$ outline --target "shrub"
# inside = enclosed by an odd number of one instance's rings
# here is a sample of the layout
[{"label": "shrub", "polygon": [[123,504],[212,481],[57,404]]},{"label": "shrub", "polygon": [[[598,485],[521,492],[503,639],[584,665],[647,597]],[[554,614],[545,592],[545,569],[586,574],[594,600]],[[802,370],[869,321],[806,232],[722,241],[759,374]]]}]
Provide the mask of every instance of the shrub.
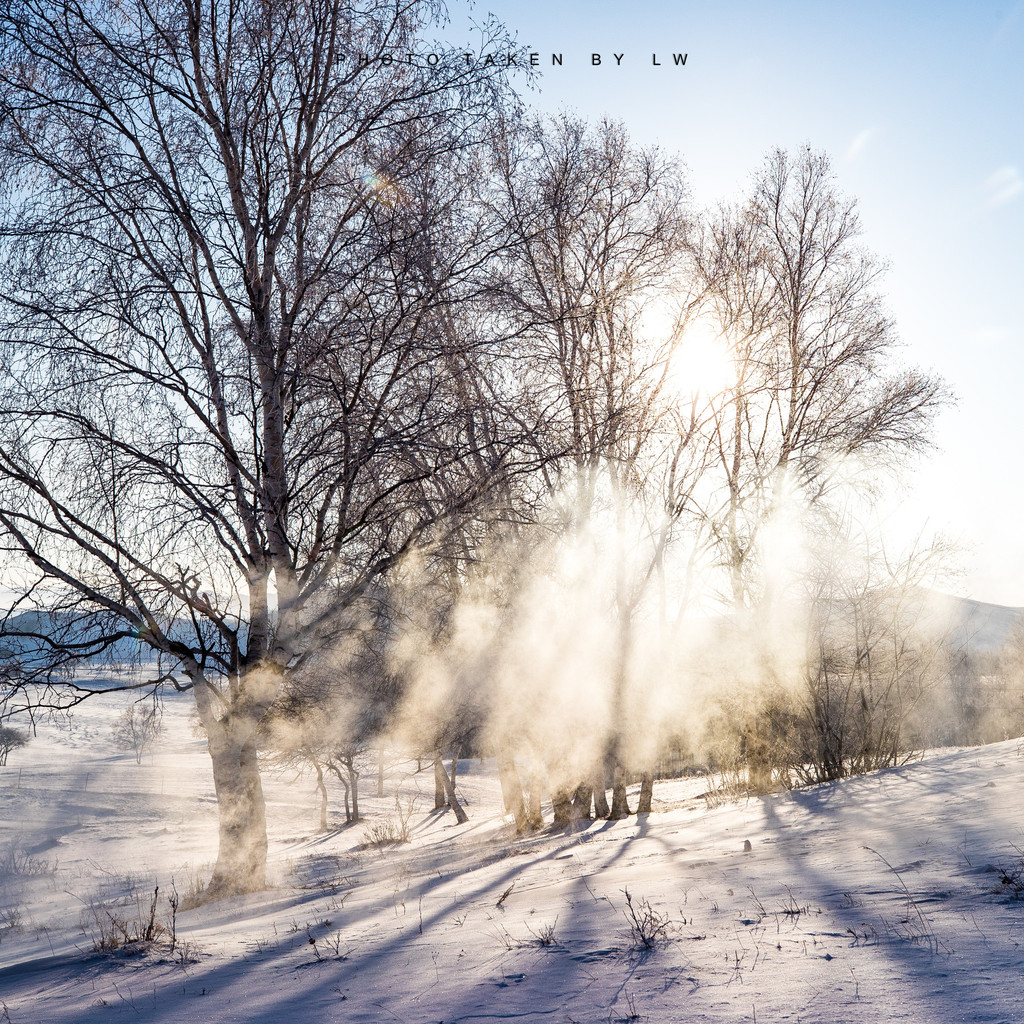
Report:
[{"label": "shrub", "polygon": [[631,935],[635,946],[650,950],[668,938],[671,926],[668,916],[660,913],[653,908],[647,899],[643,898],[636,902],[626,888],[624,892],[627,905],[624,913],[630,926]]},{"label": "shrub", "polygon": [[149,945],[168,931],[156,918],[159,887],[155,887],[151,901],[147,909],[138,892],[134,894],[132,901],[124,905],[91,904],[89,908],[94,926],[93,950],[97,952],[109,952],[134,947],[141,948]]},{"label": "shrub", "polygon": [[390,845],[408,843],[411,838],[411,828],[410,821],[414,808],[415,800],[411,799],[403,805],[396,796],[396,815],[388,817],[366,828],[363,833],[366,844],[381,848]]}]

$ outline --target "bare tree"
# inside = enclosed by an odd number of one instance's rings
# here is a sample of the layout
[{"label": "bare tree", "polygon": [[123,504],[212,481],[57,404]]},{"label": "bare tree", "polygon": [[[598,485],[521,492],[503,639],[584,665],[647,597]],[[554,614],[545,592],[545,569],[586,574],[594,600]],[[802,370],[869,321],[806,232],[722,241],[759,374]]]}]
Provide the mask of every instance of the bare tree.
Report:
[{"label": "bare tree", "polygon": [[151,750],[162,730],[162,711],[154,702],[141,707],[136,703],[132,703],[122,711],[114,723],[112,733],[115,743],[124,748],[131,750],[135,757],[137,764],[141,764],[143,755]]},{"label": "bare tree", "polygon": [[14,750],[23,747],[29,742],[29,735],[27,731],[7,726],[0,725],[0,766],[6,766],[9,754]]},{"label": "bare tree", "polygon": [[445,57],[438,67],[379,59],[397,51],[417,53],[418,35],[443,11],[428,2],[349,4],[336,0],[130,2],[113,6],[19,0],[6,6],[0,29],[0,159],[4,169],[0,214],[0,523],[19,596],[6,620],[7,634],[23,634],[17,615],[32,608],[62,627],[29,629],[36,654],[13,696],[61,707],[89,695],[59,672],[134,638],[158,660],[147,681],[191,689],[208,739],[220,814],[220,844],[211,895],[262,887],[268,840],[257,759],[258,727],[289,677],[330,630],[329,620],[415,544],[429,541],[485,493],[449,368],[451,336],[437,325],[474,294],[472,278],[496,242],[465,213],[466,183],[474,181],[474,148],[509,95],[498,75],[483,63]]},{"label": "bare tree", "polygon": [[[860,226],[855,202],[839,193],[827,156],[805,149],[793,155],[779,149],[767,157],[745,202],[717,208],[704,217],[689,249],[702,322],[726,356],[731,374],[694,424],[711,454],[698,483],[687,495],[695,531],[695,561],[710,555],[710,576],[733,611],[733,630],[761,668],[763,690],[752,700],[740,700],[732,716],[743,731],[738,741],[753,789],[769,787],[779,751],[792,741],[822,763],[793,737],[815,720],[818,738],[828,733],[839,714],[847,748],[831,759],[832,769],[849,764],[856,673],[845,670],[875,644],[855,628],[839,629],[835,604],[824,590],[808,596],[799,565],[819,534],[834,531],[853,482],[861,500],[870,499],[885,472],[928,446],[931,418],[948,396],[940,380],[914,369],[899,369],[895,359],[896,337],[879,292],[884,266],[859,245]],[[772,622],[786,620],[806,599],[821,628],[806,627],[821,643],[807,680],[808,708],[794,709],[786,683],[777,694],[776,683],[789,667],[777,665]],[[908,716],[882,697],[864,725],[866,750],[894,749],[875,729],[903,729]],[[874,630],[889,622],[889,637],[907,639],[905,624],[871,615]],[[911,659],[905,658],[889,679],[906,680]],[[896,682],[885,688],[878,677],[875,691],[904,692]],[[866,616],[867,594],[852,602]]]},{"label": "bare tree", "polygon": [[[926,724],[932,728],[924,734],[934,743],[978,744],[1002,741],[1024,733],[1024,616],[1011,624],[1000,646],[994,650],[972,649],[970,638],[964,637],[964,642],[951,651],[949,690],[945,704]],[[936,739],[936,719],[940,725],[941,731]]]},{"label": "bare tree", "polygon": [[[533,389],[555,409],[551,439],[561,458],[547,480],[564,536],[584,537],[602,515],[610,517],[614,551],[605,554],[616,564],[607,610],[618,636],[613,666],[611,722],[625,722],[633,621],[663,540],[664,503],[656,502],[657,514],[647,529],[654,553],[637,573],[629,567],[636,554],[632,521],[664,444],[678,456],[680,445],[662,396],[678,324],[660,332],[652,326],[652,312],[680,286],[678,277],[687,227],[686,192],[679,163],[659,152],[632,147],[623,126],[607,120],[593,127],[565,115],[549,123],[539,122],[510,137],[499,164],[516,244],[509,254],[505,288],[508,316],[535,355],[528,375]],[[617,818],[627,814],[624,751],[618,725],[608,737],[604,754],[583,779],[560,779],[553,793],[556,823],[595,812]],[[514,796],[513,762],[506,756],[506,801],[522,816],[523,802]],[[606,800],[606,771],[612,774],[613,805]],[[582,721],[581,734],[594,734]]]},{"label": "bare tree", "polygon": [[941,577],[948,552],[938,543],[895,560],[864,538],[851,538],[849,529],[840,531],[826,545],[827,557],[819,560],[810,578],[810,624],[805,686],[799,700],[786,768],[799,782],[822,782],[900,764],[913,754],[908,730],[914,713],[946,673],[953,640],[949,623],[934,615],[929,603],[935,581]]},{"label": "bare tree", "polygon": [[871,466],[860,482],[869,486],[877,471],[927,447],[931,417],[948,397],[940,380],[915,369],[895,370],[895,333],[877,290],[885,267],[858,245],[860,225],[855,203],[838,192],[827,156],[805,149],[794,155],[778,149],[767,158],[748,199],[739,206],[721,208],[707,219],[700,241],[693,247],[694,267],[704,283],[709,317],[732,363],[732,382],[717,396],[709,430],[717,464],[705,525],[711,545],[728,574],[730,599],[738,609],[762,603],[772,587],[772,574],[765,571],[763,529],[791,509],[800,512],[822,502],[853,468]]}]

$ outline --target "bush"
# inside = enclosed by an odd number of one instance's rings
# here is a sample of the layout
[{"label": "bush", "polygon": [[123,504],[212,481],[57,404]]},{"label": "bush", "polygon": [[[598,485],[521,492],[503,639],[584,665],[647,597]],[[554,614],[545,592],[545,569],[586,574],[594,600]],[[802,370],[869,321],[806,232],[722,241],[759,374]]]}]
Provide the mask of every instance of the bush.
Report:
[{"label": "bush", "polygon": [[111,952],[122,949],[136,948],[141,949],[148,946],[167,933],[167,929],[156,919],[159,887],[154,887],[151,903],[146,907],[139,893],[134,893],[131,901],[121,907],[92,903],[89,908],[94,928],[93,950],[97,952]]},{"label": "bush", "polygon": [[647,899],[642,898],[635,903],[628,889],[624,890],[627,906],[624,912],[630,927],[631,935],[634,945],[649,951],[669,937],[671,922],[667,915],[661,914],[652,907]]},{"label": "bush", "polygon": [[996,870],[999,876],[999,884],[998,893],[1014,901],[1024,901],[1024,853],[1018,850],[1018,855],[1015,861],[1006,866],[997,866]]},{"label": "bush", "polygon": [[363,830],[366,844],[374,846],[380,849],[386,846],[407,843],[411,841],[411,827],[410,820],[413,812],[415,801],[411,798],[404,806],[396,796],[396,815],[387,817]]}]

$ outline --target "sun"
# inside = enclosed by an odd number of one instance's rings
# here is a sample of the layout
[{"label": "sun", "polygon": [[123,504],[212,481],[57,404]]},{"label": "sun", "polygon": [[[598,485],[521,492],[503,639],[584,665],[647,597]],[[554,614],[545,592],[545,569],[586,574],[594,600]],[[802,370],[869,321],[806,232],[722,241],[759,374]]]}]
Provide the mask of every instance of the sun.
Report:
[{"label": "sun", "polygon": [[734,382],[734,369],[723,337],[704,325],[698,324],[688,328],[675,347],[669,361],[668,376],[671,389],[681,397],[689,399],[709,399],[717,397],[729,389]]}]

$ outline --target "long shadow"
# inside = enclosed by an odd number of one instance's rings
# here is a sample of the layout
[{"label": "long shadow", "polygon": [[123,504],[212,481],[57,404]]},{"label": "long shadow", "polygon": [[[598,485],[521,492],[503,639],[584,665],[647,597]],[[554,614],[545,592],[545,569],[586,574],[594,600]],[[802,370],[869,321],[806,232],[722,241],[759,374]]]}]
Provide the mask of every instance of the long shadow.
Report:
[{"label": "long shadow", "polygon": [[[645,817],[595,823],[576,831],[576,844],[591,845],[617,828],[628,829],[620,841],[606,848],[609,855],[594,863],[588,851],[588,870],[569,882],[569,892],[559,912],[554,942],[543,946],[539,939],[507,952],[511,970],[502,965],[502,974],[461,992],[461,998],[448,1006],[445,1020],[454,1023],[479,1019],[517,1017],[592,1020],[605,1020],[640,967],[651,959],[650,953],[632,948],[623,905],[602,894],[592,882],[610,871],[631,852],[634,841],[647,837],[651,827]],[[587,994],[594,985],[606,990],[609,971],[617,975],[612,995],[598,1006],[594,1000],[587,1002]],[[599,938],[592,934],[596,910],[612,938],[606,932]],[[574,940],[558,941],[558,934],[578,936]],[[623,1020],[632,1011],[623,1010]]]},{"label": "long shadow", "polygon": [[[431,930],[480,903],[485,894],[489,897],[501,892],[526,871],[536,872],[578,846],[583,836],[603,834],[618,824],[606,822],[590,829],[553,832],[523,842],[528,850],[552,843],[542,854],[524,860],[512,853],[508,869],[494,876],[487,870],[496,864],[493,858],[478,864],[467,873],[458,870],[426,880],[411,895],[423,899],[454,879],[465,880],[477,872],[482,872],[479,883],[471,887],[460,885],[457,895],[410,925],[384,943],[376,944],[366,953],[378,967],[394,962],[410,943],[429,944]],[[533,976],[529,990],[564,991],[567,986],[574,992],[583,992],[591,981],[587,960],[564,956],[565,948],[557,945],[542,948],[538,942],[507,950],[479,963],[477,968],[486,970],[488,963],[495,963],[493,995],[503,1002],[515,993],[525,978],[525,971],[502,971],[502,961],[527,956]],[[487,1006],[481,1006],[481,984],[461,992],[447,1010],[443,1019],[453,1021],[487,1012]],[[331,991],[358,988],[359,973],[366,969],[366,956],[357,956],[334,967],[328,982]],[[576,908],[593,897],[587,886],[586,876],[580,876],[573,884],[577,897],[568,901],[568,918],[559,910],[561,925],[568,934],[575,930]],[[615,846],[592,874],[606,871],[626,854],[631,836]],[[276,1005],[246,1018],[256,1024],[270,1024],[281,1019],[281,1007]],[[485,991],[490,992],[492,984],[484,981]],[[214,983],[207,972],[203,982]],[[532,1007],[530,1013],[544,1013],[537,1007]],[[568,1000],[561,998],[557,1005],[564,1005]],[[386,1011],[386,1003],[379,1008]]]},{"label": "long shadow", "polygon": [[[448,1006],[444,1019],[450,1021],[509,1015],[508,1004],[520,993],[533,1001],[539,992],[544,1008],[534,1001],[521,1012],[539,1016],[572,1010],[572,1002],[582,997],[595,982],[595,964],[603,971],[614,970],[622,972],[612,1004],[648,956],[626,947],[585,939],[574,942],[572,947],[556,941],[549,946],[542,946],[538,939],[514,947],[482,963],[498,962],[501,975],[461,991],[460,998]],[[542,856],[516,865],[496,879],[486,877],[476,889],[460,894],[460,900],[423,919],[423,935],[446,916],[456,916],[459,908],[477,903],[484,892],[495,893],[524,870],[564,857],[568,849],[598,841],[617,827],[625,830],[621,840],[607,848],[607,855],[570,883],[570,896],[565,902],[569,914],[560,909],[557,931],[573,935],[579,931],[577,919],[591,902],[605,903],[610,924],[619,936],[628,930],[628,922],[608,896],[598,896],[590,880],[610,870],[631,853],[636,840],[654,838],[666,853],[680,853],[652,829],[648,815],[620,822],[592,823],[560,834],[549,830],[541,838],[525,841],[530,847],[554,841],[555,845]],[[398,952],[409,938],[401,936],[373,951],[374,960],[385,960]],[[517,968],[525,959],[528,971],[504,970],[502,962],[515,960]],[[428,884],[421,894],[448,880],[448,876]],[[593,1005],[581,1012],[592,1017]],[[603,1007],[602,1019],[611,1007]]]},{"label": "long shadow", "polygon": [[[327,976],[320,985],[304,986],[304,1000],[324,997],[346,986],[357,987],[358,973],[366,968],[366,956],[359,954],[347,960],[332,959],[324,946],[314,953],[307,933],[296,933],[246,959],[232,958],[212,967],[199,963],[183,972],[144,960],[132,961],[86,955],[51,957],[8,967],[2,974],[13,1003],[16,989],[48,989],[58,994],[62,979],[73,973],[83,983],[116,986],[136,978],[152,996],[152,1004],[145,1009],[145,1020],[179,1020],[181,998],[209,994],[238,983],[248,970],[271,971],[317,970]],[[495,878],[486,870],[496,863],[492,857],[474,865],[468,873],[457,868],[422,879],[411,897],[424,899],[454,880],[467,880],[478,872],[483,872],[477,885],[460,885],[458,893],[381,944],[374,943],[368,954],[375,964],[387,964],[411,942],[421,941],[433,928],[516,879],[527,865],[518,857],[511,857],[509,867]],[[290,893],[253,909],[262,916],[280,910],[315,909],[333,895],[328,889],[299,894]],[[260,1008],[246,1009],[246,1020],[255,1024],[281,1021],[284,1006],[294,997],[289,990]],[[372,919],[387,911],[386,897],[379,896],[350,921],[344,908],[336,915],[343,928],[353,928],[362,920]],[[554,845],[541,857],[528,860],[531,869],[556,859],[579,840],[574,834],[554,837]],[[75,1007],[74,1020],[82,1024],[109,1018],[109,1004],[96,1008]],[[416,858],[392,857],[393,866],[400,869],[407,860],[430,859],[437,851],[425,851]],[[296,964],[300,948],[309,950],[310,955]],[[223,908],[224,915],[235,916],[229,907]],[[163,978],[153,976],[163,970],[167,973]],[[197,924],[200,935],[204,924]],[[339,1002],[338,995],[329,1000]]]},{"label": "long shadow", "polygon": [[[956,969],[951,957],[936,946],[941,938],[922,934],[923,946],[907,938],[889,935],[863,948],[894,963],[899,971],[901,1005],[914,1007],[926,1020],[948,1020],[951,1007],[944,995],[936,993],[937,979]],[[799,829],[801,823],[787,823],[779,817],[776,808],[779,798],[766,798],[762,801],[767,827],[777,840],[772,853],[784,857],[802,886],[801,899],[808,898],[805,890],[810,889],[818,899],[825,901],[852,890],[849,884],[815,869],[810,859],[795,850],[794,831]],[[827,816],[832,828],[841,829],[841,804],[839,800],[843,783],[831,783],[804,791],[796,790],[782,798],[818,817]],[[855,937],[869,908],[834,902],[828,908],[853,937],[848,945],[854,946],[858,941]],[[894,873],[891,886],[873,890],[874,895],[890,894],[896,903],[904,899],[903,880]],[[879,860],[879,873],[883,877],[889,874],[889,869]],[[997,1011],[991,1020],[1004,1020],[1003,1016]],[[914,784],[923,784],[922,780],[910,778]],[[940,970],[936,970],[937,957]],[[923,919],[918,924],[925,927]]]},{"label": "long shadow", "polygon": [[[621,974],[617,983],[620,994],[637,970],[659,962],[634,956],[620,947],[584,940],[561,945],[556,934],[586,933],[595,922],[596,904],[607,901],[592,880],[621,863],[639,839],[656,842],[667,854],[681,853],[644,818],[594,824],[583,830],[526,839],[511,850],[500,850],[461,869],[458,863],[431,876],[421,874],[407,895],[410,900],[428,900],[455,881],[461,884],[423,916],[408,911],[409,924],[384,941],[353,952],[347,960],[335,960],[321,947],[318,960],[305,933],[296,934],[246,959],[231,959],[215,965],[198,964],[186,971],[167,965],[115,963],[97,957],[53,958],[0,970],[0,987],[13,991],[42,990],[77,968],[83,982],[138,982],[148,995],[135,998],[141,1020],[177,1022],[182,1016],[182,1001],[200,1000],[229,987],[242,995],[247,971],[274,971],[284,977],[299,971],[317,974],[316,983],[302,985],[303,1009],[294,1007],[295,987],[287,984],[258,1006],[244,1006],[244,1019],[252,1024],[278,1024],[282,1019],[313,1020],[328,1005],[347,1022],[392,1020],[400,1016],[383,1003],[374,1009],[357,997],[342,1001],[345,988],[357,993],[363,971],[400,970],[409,945],[429,945],[432,932],[460,913],[479,906],[528,871],[538,873],[581,844],[595,844],[622,825],[632,830],[591,861],[597,849],[588,850],[588,870],[572,880],[552,946],[543,946],[537,941],[473,963],[481,978],[454,991],[443,1018],[447,1022],[520,1014],[543,1019],[570,1012],[580,1020],[597,1020],[594,1009],[574,1010],[574,1000],[585,1000],[587,992],[611,970]],[[777,810],[784,801],[841,829],[841,783],[761,800],[766,829],[774,840],[773,855],[784,858],[804,899],[812,896],[826,901],[850,888],[840,879],[815,867],[799,850],[799,822],[787,822]],[[898,965],[902,1002],[932,1020],[948,1019],[949,1000],[936,992],[935,957],[945,957],[896,939],[867,948]],[[388,908],[386,896],[380,895],[361,909],[354,903],[336,913],[336,923],[346,930],[380,917]],[[331,898],[330,890],[282,894],[280,908],[313,908]],[[388,861],[395,870],[421,862],[446,863],[441,845]],[[109,1020],[111,1006],[89,1007],[74,1005],[75,1024],[100,1024]],[[829,910],[840,923],[856,930],[866,910],[829,904]],[[610,900],[601,908],[621,931],[626,923]],[[715,864],[724,871],[736,868],[740,861],[724,857]],[[272,913],[278,901],[255,908],[258,914]],[[895,878],[889,891],[898,902],[902,894]],[[496,875],[490,871],[503,858],[511,863]],[[462,863],[474,855],[474,847],[458,858]],[[503,970],[503,961],[513,962],[513,971]],[[607,1005],[599,1015],[602,1020],[613,1008]],[[943,959],[942,972],[953,971]],[[349,892],[358,898],[358,883]],[[1007,1019],[994,1010],[994,1020]]]}]

